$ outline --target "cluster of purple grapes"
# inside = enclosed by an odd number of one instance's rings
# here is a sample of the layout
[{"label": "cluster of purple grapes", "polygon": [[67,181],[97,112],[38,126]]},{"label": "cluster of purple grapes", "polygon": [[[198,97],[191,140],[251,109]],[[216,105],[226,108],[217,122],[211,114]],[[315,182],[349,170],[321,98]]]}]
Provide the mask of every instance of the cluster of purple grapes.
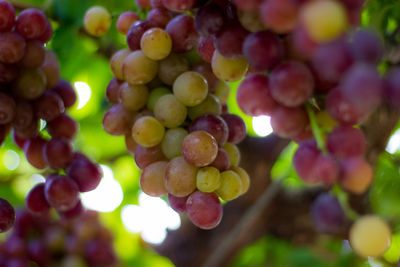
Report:
[{"label": "cluster of purple grapes", "polygon": [[[60,69],[56,55],[51,51],[45,49],[45,43],[49,41],[52,36],[52,28],[44,13],[37,9],[30,8],[23,10],[16,18],[14,8],[9,2],[1,0],[0,5],[0,143],[2,143],[11,129],[15,144],[23,150],[29,163],[40,170],[49,167],[57,172],[48,176],[45,183],[39,184],[31,190],[26,198],[26,207],[30,212],[40,215],[47,213],[52,206],[65,217],[71,217],[79,215],[83,210],[78,192],[87,192],[97,187],[102,176],[100,167],[85,156],[74,151],[72,144],[78,130],[78,123],[64,113],[66,108],[70,107],[76,102],[76,94],[70,83],[60,79]],[[14,219],[3,199],[0,203],[0,232],[8,230]],[[51,137],[48,141],[40,132],[40,121],[46,124],[46,130]],[[65,171],[66,175],[57,175],[60,171]]]},{"label": "cluster of purple grapes", "polygon": [[[229,85],[215,76],[208,60],[194,59],[190,55],[201,40],[197,31],[195,20],[192,16],[181,13],[160,1],[151,1],[153,8],[149,11],[147,19],[134,22],[127,31],[127,25],[136,19],[132,12],[122,13],[117,22],[117,29],[126,36],[129,48],[120,50],[113,55],[110,61],[112,71],[115,76],[108,85],[106,95],[112,106],[106,113],[103,120],[103,126],[106,132],[114,136],[124,135],[128,151],[134,156],[137,166],[143,170],[140,180],[140,185],[143,192],[151,196],[162,196],[168,193],[168,200],[171,206],[179,212],[186,212],[193,223],[200,228],[209,229],[216,227],[222,218],[222,205],[220,199],[227,201],[237,198],[248,190],[250,181],[248,174],[238,166],[240,161],[240,152],[236,145],[246,137],[246,126],[240,117],[227,113],[226,102],[229,95]],[[91,23],[99,7],[95,7],[87,12],[85,17],[87,32],[94,32],[98,25]]]},{"label": "cluster of purple grapes", "polygon": [[108,229],[101,225],[97,213],[90,211],[86,211],[78,219],[71,221],[55,221],[49,216],[33,216],[30,212],[18,210],[14,228],[4,243],[0,244],[0,266],[17,266],[21,267],[38,266],[95,266],[101,267],[118,266],[117,258],[112,246],[113,239],[111,233]]}]

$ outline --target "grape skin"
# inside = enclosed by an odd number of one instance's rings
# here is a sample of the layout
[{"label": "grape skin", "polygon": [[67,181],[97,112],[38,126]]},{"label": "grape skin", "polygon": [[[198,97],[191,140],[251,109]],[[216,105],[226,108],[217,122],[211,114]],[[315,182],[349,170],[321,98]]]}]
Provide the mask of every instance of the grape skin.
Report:
[{"label": "grape skin", "polygon": [[197,191],[192,194],[188,197],[186,204],[186,210],[189,217],[192,222],[197,226],[202,229],[211,229],[216,227],[220,222],[222,218],[222,212],[223,214],[222,205],[215,193],[205,193]]}]

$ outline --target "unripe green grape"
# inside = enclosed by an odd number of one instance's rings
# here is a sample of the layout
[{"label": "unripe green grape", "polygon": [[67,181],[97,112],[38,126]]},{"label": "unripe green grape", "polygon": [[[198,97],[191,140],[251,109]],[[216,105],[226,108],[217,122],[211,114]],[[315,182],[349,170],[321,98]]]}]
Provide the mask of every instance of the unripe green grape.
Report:
[{"label": "unripe green grape", "polygon": [[240,150],[239,150],[237,146],[231,143],[227,142],[221,147],[228,153],[231,164],[231,166],[236,167],[239,165],[241,158]]},{"label": "unripe green grape", "polygon": [[215,76],[221,80],[228,82],[232,82],[240,80],[246,73],[248,69],[248,64],[247,60],[243,57],[238,58],[234,59],[227,58],[223,56],[215,49],[212,59],[212,69]]},{"label": "unripe green grape", "polygon": [[171,94],[172,93],[171,90],[166,87],[157,87],[159,88],[154,88],[154,89],[150,91],[147,104],[147,109],[150,109],[148,110],[153,111],[154,109],[154,107],[159,98],[167,94]]},{"label": "unripe green grape", "polygon": [[114,75],[118,80],[122,80],[124,79],[123,75],[123,71],[122,69],[123,63],[126,58],[131,52],[129,49],[122,49],[113,54],[113,55],[110,60],[111,71],[112,71]]},{"label": "unripe green grape", "polygon": [[176,128],[174,129],[168,129],[165,134],[161,144],[162,151],[167,158],[170,159],[177,157],[182,155],[182,151],[181,149],[182,143],[184,139],[188,134],[188,133],[185,129],[181,128]]},{"label": "unripe green grape", "polygon": [[196,181],[197,189],[203,192],[212,192],[218,189],[219,188],[221,183],[220,178],[220,173],[218,169],[214,167],[206,167],[199,169],[199,170],[197,174]]},{"label": "unripe green grape", "polygon": [[181,125],[185,121],[187,114],[187,110],[186,106],[181,103],[173,94],[168,94],[159,98],[154,107],[154,115],[165,127],[170,128],[175,128]]},{"label": "unripe green grape", "polygon": [[208,91],[208,86],[207,82],[204,77],[200,74],[196,72],[192,71],[188,71],[178,76],[173,85],[173,90],[174,94],[178,99],[181,102],[185,105],[190,107],[195,106],[201,103],[207,97]]},{"label": "unripe green grape", "polygon": [[103,35],[109,30],[111,23],[111,17],[108,11],[104,7],[98,6],[94,6],[92,7],[86,11],[84,19],[84,26],[86,30],[90,35],[98,37]]},{"label": "unripe green grape", "polygon": [[219,188],[216,191],[217,195],[226,201],[229,201],[234,199],[241,195],[242,189],[242,182],[238,174],[232,170],[228,170],[228,171],[221,172],[220,176],[221,180],[221,184]]},{"label": "unripe green grape", "polygon": [[390,228],[386,222],[382,219],[375,215],[367,215],[358,219],[353,225],[350,230],[350,235],[349,239],[351,246],[357,254],[363,257],[378,257],[382,255],[390,246],[391,240],[391,232]]},{"label": "unripe green grape", "polygon": [[198,117],[205,114],[211,114],[220,115],[222,109],[220,101],[213,95],[212,94],[208,94],[204,101],[200,103],[200,104],[193,107],[189,107],[188,110],[188,115],[191,120],[194,120]]},{"label": "unripe green grape", "polygon": [[126,81],[131,84],[145,84],[151,81],[156,77],[158,69],[158,64],[156,61],[152,60],[145,56],[145,55],[140,49],[129,54],[124,60],[122,68],[123,76]]},{"label": "unripe green grape", "polygon": [[140,44],[142,52],[149,58],[153,60],[160,60],[166,58],[170,54],[172,47],[172,42],[171,38],[167,32],[160,28],[153,28],[146,31],[142,36]]},{"label": "unripe green grape", "polygon": [[163,125],[155,118],[151,116],[144,116],[136,120],[132,128],[132,136],[135,142],[140,145],[144,147],[152,147],[160,144],[164,136],[165,130]]},{"label": "unripe green grape", "polygon": [[245,194],[248,190],[250,186],[250,177],[249,175],[243,168],[239,167],[232,167],[231,170],[238,174],[241,180],[242,184],[242,189],[240,195],[241,195]]},{"label": "unripe green grape", "polygon": [[222,105],[226,103],[229,97],[230,93],[230,88],[229,84],[223,81],[220,81],[217,86],[215,90],[214,94],[219,100]]}]

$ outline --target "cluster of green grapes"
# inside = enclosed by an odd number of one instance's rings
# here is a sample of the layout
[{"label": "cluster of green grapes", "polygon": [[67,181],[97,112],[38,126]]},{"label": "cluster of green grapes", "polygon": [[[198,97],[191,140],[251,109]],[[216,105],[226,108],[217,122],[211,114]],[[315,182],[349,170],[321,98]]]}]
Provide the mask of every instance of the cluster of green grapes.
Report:
[{"label": "cluster of green grapes", "polygon": [[[127,148],[134,156],[137,166],[143,170],[140,180],[140,185],[143,192],[151,196],[158,197],[167,194],[170,205],[179,212],[186,212],[193,223],[200,228],[209,229],[216,227],[222,218],[222,205],[220,200],[231,201],[248,191],[250,180],[248,174],[239,165],[241,155],[236,145],[246,136],[246,126],[241,118],[223,111],[229,92],[229,85],[215,77],[209,63],[203,61],[191,62],[188,53],[197,47],[198,35],[194,27],[194,18],[188,15],[180,14],[174,17],[165,10],[169,16],[167,21],[161,23],[150,19],[137,21],[130,26],[128,31],[120,25],[128,25],[124,20],[135,16],[128,16],[126,11],[118,18],[117,27],[122,34],[126,34],[129,48],[117,51],[111,58],[111,69],[115,77],[107,86],[107,99],[113,106],[104,114],[103,125],[105,131],[112,135],[125,135]],[[85,20],[88,33],[94,33],[104,28],[96,24],[91,24],[92,17],[98,18],[98,10],[105,10],[99,7],[94,7],[87,12]]]},{"label": "cluster of green grapes", "polygon": [[[170,194],[170,204],[176,197],[190,197],[181,201],[178,206],[187,211],[193,222],[201,227],[194,215],[203,213],[191,212],[195,196],[214,190],[221,199],[229,200],[243,192],[243,175],[234,169],[237,150],[229,148],[234,142],[229,138],[225,145],[219,131],[212,132],[216,126],[208,126],[221,112],[215,103],[217,98],[224,109],[229,87],[226,83],[242,80],[238,88],[237,101],[243,112],[250,116],[269,115],[275,135],[300,143],[294,156],[293,164],[300,178],[309,183],[338,184],[349,193],[361,195],[367,191],[373,179],[373,169],[364,157],[367,145],[364,135],[359,127],[384,100],[396,107],[400,106],[400,92],[399,69],[392,70],[383,78],[376,69],[383,56],[383,43],[372,31],[353,29],[358,26],[364,0],[233,0],[204,1],[200,0],[140,0],[136,4],[150,9],[146,20],[139,20],[128,27],[131,21],[137,20],[137,16],[122,14],[117,23],[126,35],[129,48],[118,52],[111,58],[111,67],[116,78],[107,87],[107,97],[113,105],[104,118],[104,128],[112,135],[126,135],[127,145],[135,155],[136,162],[144,168],[141,180],[142,189],[152,195]],[[349,241],[357,253],[363,256],[380,256],[390,245],[390,229],[380,218],[366,216],[359,219],[354,225]],[[337,198],[331,194],[324,194],[316,199],[312,211],[314,221],[321,231],[335,232],[345,224],[345,214]],[[107,11],[102,8],[101,16],[89,11],[86,22],[88,32],[106,31],[110,24],[110,18],[105,19]],[[228,152],[231,169],[211,169],[210,165],[221,148]],[[162,161],[164,156],[171,161],[147,166],[140,164],[146,158],[141,152],[151,147],[151,162]],[[187,53],[196,49],[203,62],[195,64],[187,63]],[[149,176],[156,181],[154,173],[158,173],[158,194],[153,193],[148,184]],[[231,115],[220,115],[228,125],[228,135],[236,134],[226,117]],[[375,225],[379,231],[362,235],[369,225]],[[198,120],[205,121],[196,127]],[[189,189],[181,193],[183,186]],[[125,16],[131,19],[125,23]]]},{"label": "cluster of green grapes", "polygon": [[105,267],[114,267],[119,266],[117,258],[112,246],[113,239],[111,232],[100,223],[97,212],[87,211],[74,221],[56,221],[50,216],[33,216],[30,212],[24,211],[18,211],[14,228],[3,244],[0,244],[0,266],[14,267],[45,266],[74,267],[84,267],[88,266]]},{"label": "cluster of green grapes", "polygon": [[[75,91],[69,82],[60,79],[60,67],[57,57],[54,52],[45,48],[45,44],[51,39],[53,32],[51,25],[46,16],[40,9],[29,8],[22,11],[16,16],[13,5],[7,1],[0,0],[0,145],[12,129],[12,137],[16,145],[23,150],[29,163],[37,169],[52,168],[52,174],[48,175],[45,182],[35,186],[26,197],[26,206],[29,211],[40,216],[48,213],[51,207],[55,208],[61,216],[66,217],[78,216],[83,210],[80,200],[80,192],[91,191],[97,187],[102,177],[102,172],[98,165],[82,154],[75,152],[72,143],[78,131],[78,123],[66,114],[66,109],[74,105],[76,98]],[[11,228],[15,219],[15,213],[11,205],[5,199],[0,199],[0,233],[7,231]],[[46,127],[40,128],[41,123]]]}]

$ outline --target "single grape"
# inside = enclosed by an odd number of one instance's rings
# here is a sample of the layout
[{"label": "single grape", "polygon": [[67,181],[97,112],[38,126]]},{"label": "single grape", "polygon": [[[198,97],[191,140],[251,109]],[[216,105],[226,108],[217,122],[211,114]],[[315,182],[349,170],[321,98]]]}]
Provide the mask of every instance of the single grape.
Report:
[{"label": "single grape", "polygon": [[143,53],[149,58],[153,60],[160,60],[166,58],[170,53],[172,49],[172,41],[170,36],[167,32],[160,28],[153,28],[146,31],[142,36],[140,45]]},{"label": "single grape", "polygon": [[91,35],[97,37],[101,36],[105,34],[106,34],[110,27],[111,23],[111,17],[108,11],[108,10],[103,7],[99,6],[94,6],[92,7],[86,11],[84,19],[84,26],[87,32]]},{"label": "single grape", "polygon": [[211,114],[205,114],[195,119],[189,126],[189,132],[200,131],[205,131],[213,136],[216,140],[219,146],[223,146],[226,142],[228,138],[229,134],[229,129],[227,124],[220,116]]},{"label": "single grape", "polygon": [[8,64],[16,63],[22,59],[25,53],[26,43],[25,39],[19,34],[15,32],[3,32],[5,33],[0,33],[0,62]]},{"label": "single grape", "polygon": [[176,79],[173,85],[173,92],[177,99],[185,105],[188,106],[195,106],[199,104],[207,97],[208,91],[208,86],[207,82],[203,76],[194,71],[190,71],[180,74]]},{"label": "single grape", "polygon": [[164,155],[169,159],[171,159],[182,155],[182,151],[181,149],[183,140],[188,134],[187,130],[186,130],[182,128],[177,128],[173,129],[168,129],[165,134],[161,144],[161,148]]},{"label": "single grape", "polygon": [[158,76],[162,82],[168,85],[173,85],[174,82],[178,76],[185,72],[189,71],[189,62],[183,55],[172,53],[167,57],[159,62]]},{"label": "single grape", "polygon": [[330,41],[336,38],[346,31],[348,26],[348,21],[346,11],[344,7],[340,2],[332,0],[324,0],[322,1],[313,1],[309,2],[302,6],[300,13],[300,20],[306,29],[311,38],[317,42],[322,43]]},{"label": "single grape", "polygon": [[250,177],[248,173],[243,168],[239,167],[231,167],[231,170],[238,174],[241,180],[242,184],[241,191],[240,195],[242,195],[246,193],[249,189],[250,185]]},{"label": "single grape", "polygon": [[16,104],[13,98],[7,94],[5,93],[0,92],[0,124],[5,124],[9,123],[13,121],[16,115],[17,110],[16,109]]},{"label": "single grape", "polygon": [[206,166],[213,162],[217,156],[218,150],[218,145],[216,139],[210,134],[205,131],[194,131],[185,137],[182,144],[182,154],[185,160],[191,164],[195,166],[200,167]]},{"label": "single grape", "polygon": [[262,20],[265,26],[274,31],[278,33],[286,33],[290,32],[296,28],[298,21],[298,15],[299,5],[296,1],[286,0],[269,0],[267,1],[263,1],[260,7],[260,12]]},{"label": "single grape", "polygon": [[157,62],[146,57],[142,51],[138,50],[131,53],[127,56],[123,62],[122,69],[123,77],[128,83],[136,85],[148,83],[156,77],[158,69],[158,64]]},{"label": "single grape", "polygon": [[180,157],[176,157],[170,160],[165,171],[164,181],[165,187],[169,193],[177,197],[185,197],[189,195],[196,190],[196,179],[198,168],[190,164],[181,156]]},{"label": "single grape", "polygon": [[200,168],[197,173],[196,179],[196,183],[197,189],[203,192],[209,193],[214,191],[217,190],[220,186],[221,181],[220,180],[220,173],[218,169],[214,167],[203,167],[205,168]]},{"label": "single grape", "polygon": [[140,186],[143,192],[151,196],[156,197],[160,197],[166,194],[167,190],[164,184],[164,176],[168,162],[166,161],[160,161],[153,163],[144,168],[142,173],[140,177]]},{"label": "single grape", "polygon": [[260,74],[252,74],[242,81],[238,88],[236,97],[238,105],[243,112],[250,116],[271,115],[272,113],[278,106],[277,102],[273,99],[271,95],[269,83],[269,79],[266,75]]},{"label": "single grape", "polygon": [[126,134],[125,137],[125,144],[128,152],[132,155],[134,155],[134,150],[135,152],[136,146],[139,145],[135,142],[133,138],[130,134]]},{"label": "single grape", "polygon": [[[24,129],[30,126],[34,119],[34,114],[33,107],[30,102],[22,100],[18,100],[16,103],[15,111],[15,115],[12,121],[12,127],[16,129]],[[11,102],[6,103],[8,104],[1,104],[2,108],[3,108],[10,104]],[[0,100],[1,98],[1,93],[0,95]]]},{"label": "single grape", "polygon": [[53,35],[53,29],[50,22],[48,21],[47,20],[45,28],[41,35],[39,37],[35,38],[43,43],[46,43],[50,41]]},{"label": "single grape", "polygon": [[169,21],[173,18],[170,12],[163,8],[152,8],[147,15],[147,19],[158,27],[163,28],[165,28]]},{"label": "single grape", "polygon": [[370,164],[362,158],[349,158],[341,161],[341,178],[340,182],[342,187],[347,190],[354,194],[358,194],[359,195],[365,193],[371,184],[374,176],[374,171]]},{"label": "single grape", "polygon": [[227,142],[222,147],[228,154],[231,168],[232,166],[235,167],[239,165],[241,158],[241,156],[239,148],[234,144]]},{"label": "single grape", "polygon": [[214,95],[218,98],[221,105],[225,105],[228,100],[230,93],[230,88],[229,84],[223,81],[220,81],[215,89]]},{"label": "single grape", "polygon": [[22,66],[32,68],[36,68],[40,67],[43,63],[45,58],[45,49],[43,43],[39,41],[35,40],[30,40],[26,42],[26,46],[24,55],[20,63]]},{"label": "single grape", "polygon": [[129,82],[125,82],[120,85],[119,90],[119,98],[120,102],[124,108],[125,109],[131,111],[137,111],[141,109],[146,105],[148,98],[148,88],[144,85],[134,85],[127,83]]},{"label": "single grape", "polygon": [[197,48],[198,53],[205,62],[211,63],[213,54],[215,50],[214,42],[214,38],[212,36],[208,37],[205,37],[201,36],[198,43]]},{"label": "single grape", "polygon": [[57,117],[50,122],[47,123],[47,127],[46,128],[49,133],[52,137],[57,138],[55,137],[65,138],[69,140],[73,140],[78,132],[78,128],[79,126],[77,122],[67,115],[65,114],[61,114],[61,115]]},{"label": "single grape", "polygon": [[39,214],[43,215],[45,214],[50,210],[50,206],[45,197],[45,195],[44,191],[45,185],[44,183],[40,183],[30,190],[30,191],[26,197],[25,201],[25,205],[28,211],[29,211],[34,214],[41,215]]},{"label": "single grape", "polygon": [[12,88],[14,93],[18,96],[22,98],[31,100],[40,97],[46,89],[46,85],[47,79],[45,73],[40,69],[28,68],[30,69],[23,69],[19,72],[18,76],[14,82]]},{"label": "single grape", "polygon": [[212,69],[216,77],[224,81],[228,82],[232,82],[240,80],[244,76],[247,71],[248,67],[248,63],[245,58],[241,57],[242,58],[233,59],[227,58],[223,56],[215,49],[212,59]]},{"label": "single grape", "polygon": [[47,165],[51,168],[56,169],[60,169],[65,168],[71,163],[73,156],[73,147],[71,143],[67,139],[61,138],[53,138],[43,146],[43,157]]},{"label": "single grape", "polygon": [[241,178],[240,178],[239,174],[231,170],[226,170],[228,171],[221,172],[220,177],[221,183],[220,187],[216,190],[216,192],[223,200],[228,201],[232,200],[240,196],[243,187]]},{"label": "single grape", "polygon": [[126,35],[129,29],[132,24],[139,20],[139,16],[135,13],[131,11],[125,11],[119,15],[116,25],[118,31],[122,34]]},{"label": "single grape", "polygon": [[60,68],[57,56],[54,52],[50,50],[46,50],[45,60],[42,65],[41,69],[44,73],[46,77],[47,85],[47,89],[51,89],[51,88],[55,87],[60,79]]},{"label": "single grape", "polygon": [[44,31],[46,27],[47,23],[46,15],[40,10],[33,8],[25,9],[18,15],[15,26],[16,31],[20,33],[24,38],[29,39],[34,39],[40,37]]},{"label": "single grape", "polygon": [[186,204],[186,211],[189,217],[193,224],[200,228],[205,229],[211,229],[216,227],[220,222],[222,218],[223,209],[218,197],[215,193],[205,193],[197,191],[192,194],[188,197]]},{"label": "single grape", "polygon": [[138,167],[139,168],[143,170],[144,168],[152,163],[159,161],[165,161],[166,157],[161,149],[160,145],[155,146],[151,147],[144,147],[140,145],[137,145],[134,151],[134,156],[135,162]]},{"label": "single grape", "polygon": [[164,136],[165,131],[164,127],[156,118],[149,116],[144,116],[139,119],[133,124],[132,129],[132,136],[136,143],[142,146],[147,147],[151,147],[160,144]]},{"label": "single grape", "polygon": [[198,33],[203,36],[211,36],[217,33],[221,29],[223,25],[225,20],[223,11],[219,7],[213,3],[208,4],[199,8],[195,15],[195,27]]},{"label": "single grape", "polygon": [[124,135],[130,132],[130,128],[132,124],[133,120],[133,114],[130,113],[125,110],[121,104],[117,104],[117,105],[112,106],[105,114],[103,118],[103,127],[106,132],[112,135],[118,136],[119,135]]},{"label": "single grape", "polygon": [[53,90],[62,98],[65,108],[68,108],[74,105],[75,101],[76,103],[77,96],[74,89],[70,83],[68,81],[64,80],[60,80],[52,90]]},{"label": "single grape", "polygon": [[15,213],[14,209],[8,201],[2,198],[0,198],[0,233],[6,232],[7,231],[13,226],[15,219]]},{"label": "single grape", "polygon": [[194,120],[199,117],[206,114],[220,115],[222,110],[221,104],[218,98],[212,94],[208,94],[204,101],[202,102],[198,105],[191,107],[188,108],[188,117],[192,120]]},{"label": "single grape", "polygon": [[172,209],[179,213],[185,213],[186,211],[186,204],[188,196],[184,197],[177,197],[169,193],[168,194],[168,202]]},{"label": "single grape", "polygon": [[64,103],[61,97],[56,92],[52,91],[45,91],[34,103],[34,110],[36,117],[43,119],[50,122],[51,121],[57,117],[65,111],[65,108]]},{"label": "single grape", "polygon": [[345,215],[343,210],[337,198],[328,193],[322,193],[315,199],[312,205],[311,209],[311,213],[312,219],[317,229],[323,232],[332,233],[338,232],[344,225],[345,221]]},{"label": "single grape", "polygon": [[315,175],[316,179],[320,182],[322,182],[327,185],[331,185],[336,182],[340,176],[340,166],[339,164],[333,156],[329,155],[323,155],[321,154],[317,159],[317,160],[315,164]]},{"label": "single grape", "polygon": [[246,29],[242,27],[240,23],[226,23],[221,30],[218,31],[214,38],[214,43],[216,48],[221,55],[225,57],[234,59],[235,58],[239,58],[243,56],[243,45],[245,40],[249,33]]},{"label": "single grape", "polygon": [[238,19],[240,23],[247,31],[252,32],[256,32],[261,31],[266,29],[261,20],[260,13],[261,12],[256,11],[252,11],[238,10],[237,13]]},{"label": "single grape", "polygon": [[179,101],[175,95],[171,94],[166,94],[158,99],[154,107],[154,114],[158,121],[160,121],[165,127],[170,128],[175,128],[181,125],[185,121],[187,113],[186,107]]},{"label": "single grape", "polygon": [[24,152],[27,159],[30,164],[36,168],[40,169],[44,169],[47,165],[42,152],[45,145],[48,142],[40,137],[30,138],[25,144],[24,147]]},{"label": "single grape", "polygon": [[110,64],[111,70],[116,78],[119,80],[123,80],[124,79],[123,75],[123,71],[122,66],[123,68],[123,63],[127,56],[131,54],[131,50],[127,49],[122,49],[113,54],[110,60]]},{"label": "single grape", "polygon": [[320,182],[316,174],[316,166],[315,164],[320,156],[321,152],[317,147],[315,140],[310,139],[300,143],[298,148],[295,153],[293,159],[293,165],[297,173],[301,179],[308,183],[313,183]]},{"label": "single grape", "polygon": [[191,16],[187,15],[179,15],[172,19],[167,25],[165,29],[170,36],[172,40],[173,46],[172,50],[176,53],[182,53],[187,52],[193,49],[197,45],[199,36],[195,29],[194,24],[194,20]]},{"label": "single grape", "polygon": [[0,32],[6,32],[11,31],[15,24],[15,11],[13,5],[7,1],[2,0],[1,2],[0,0]]},{"label": "single grape", "polygon": [[59,175],[51,179],[46,181],[45,190],[45,195],[46,199],[51,206],[60,211],[66,211],[74,208],[79,201],[79,192],[78,185],[68,176],[63,175]]},{"label": "single grape", "polygon": [[109,83],[107,86],[106,91],[106,97],[108,102],[112,104],[118,104],[119,102],[119,92],[121,83],[119,82],[117,78],[113,78]]},{"label": "single grape", "polygon": [[364,155],[367,145],[365,137],[362,131],[358,129],[348,126],[337,126],[327,137],[327,142],[326,144],[329,152],[337,158],[343,158],[358,157]]},{"label": "single grape", "polygon": [[222,148],[218,148],[218,152],[216,157],[215,160],[209,165],[216,168],[220,171],[224,171],[228,169],[231,165],[229,156],[227,152],[223,149]]},{"label": "single grape", "polygon": [[229,132],[228,140],[227,141],[233,144],[237,144],[241,142],[246,136],[246,125],[241,117],[238,116],[234,114],[222,114],[221,116],[228,126]]},{"label": "single grape", "polygon": [[353,34],[352,38],[351,47],[351,51],[353,56],[356,61],[360,61],[372,64],[378,64],[382,58],[383,54],[383,44],[378,35],[373,32],[369,30],[359,30]]}]

